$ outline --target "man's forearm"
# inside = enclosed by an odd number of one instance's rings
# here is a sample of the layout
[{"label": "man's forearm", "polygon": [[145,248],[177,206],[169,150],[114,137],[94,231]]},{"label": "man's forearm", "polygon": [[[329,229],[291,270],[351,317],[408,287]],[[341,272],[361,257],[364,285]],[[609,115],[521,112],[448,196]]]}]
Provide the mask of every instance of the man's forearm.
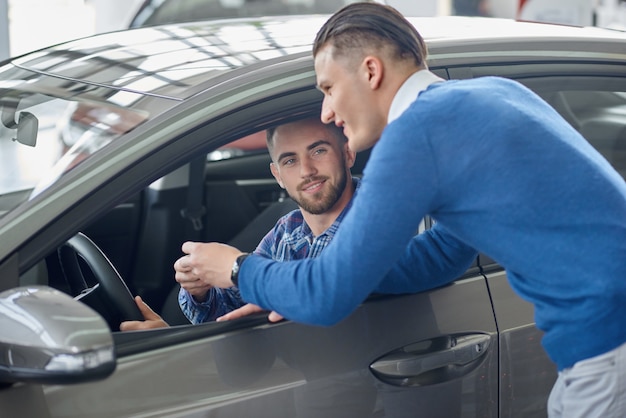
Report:
[{"label": "man's forearm", "polygon": [[476,250],[457,239],[437,224],[433,229],[424,232],[416,236],[408,245],[405,253],[375,290],[376,293],[414,293],[442,286],[453,281],[463,274],[477,256]]}]

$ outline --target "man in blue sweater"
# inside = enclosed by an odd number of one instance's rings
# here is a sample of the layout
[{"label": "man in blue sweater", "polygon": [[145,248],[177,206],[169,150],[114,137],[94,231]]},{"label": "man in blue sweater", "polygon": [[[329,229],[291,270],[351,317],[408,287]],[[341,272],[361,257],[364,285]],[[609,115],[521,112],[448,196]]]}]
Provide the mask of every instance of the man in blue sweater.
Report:
[{"label": "man in blue sweater", "polygon": [[[243,298],[292,320],[330,326],[347,316],[372,292],[400,293],[421,291],[452,281],[469,263],[472,256],[467,247],[482,251],[505,267],[510,284],[520,296],[534,304],[537,327],[544,331],[543,346],[560,371],[548,405],[550,417],[626,417],[626,194],[626,183],[602,156],[548,104],[517,82],[496,77],[442,81],[426,69],[426,47],[417,30],[393,8],[375,3],[353,3],[334,14],[318,32],[313,49],[318,88],[324,93],[322,121],[342,127],[354,151],[373,147],[357,198],[332,243],[318,259],[278,263],[219,244],[209,242],[200,254],[196,243],[183,243],[182,251],[187,254],[175,263],[176,272],[222,288],[238,284]],[[433,229],[412,237],[420,221],[427,213],[437,221]]]}]

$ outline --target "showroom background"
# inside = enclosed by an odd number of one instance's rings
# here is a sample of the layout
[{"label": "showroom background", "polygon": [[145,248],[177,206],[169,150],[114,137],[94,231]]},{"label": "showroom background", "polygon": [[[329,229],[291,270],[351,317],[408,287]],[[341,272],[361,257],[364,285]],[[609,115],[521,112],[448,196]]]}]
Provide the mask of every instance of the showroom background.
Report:
[{"label": "showroom background", "polygon": [[[143,0],[0,0],[0,60],[67,40],[92,34],[126,28]],[[615,27],[626,30],[626,0],[380,0],[392,5],[405,14],[428,16],[453,14],[454,4],[464,2],[468,4],[481,2],[492,16],[511,18],[517,16],[524,7],[530,14],[529,20],[554,21],[561,23]]]},{"label": "showroom background", "polygon": [[52,44],[75,38],[125,27],[140,4],[142,0],[0,0],[0,58],[17,55]]},{"label": "showroom background", "polygon": [[[32,50],[78,37],[125,28],[143,0],[0,0],[0,59],[21,54]],[[420,14],[425,15],[450,14],[450,0],[390,0],[400,10],[410,8],[412,4],[420,3]]]}]

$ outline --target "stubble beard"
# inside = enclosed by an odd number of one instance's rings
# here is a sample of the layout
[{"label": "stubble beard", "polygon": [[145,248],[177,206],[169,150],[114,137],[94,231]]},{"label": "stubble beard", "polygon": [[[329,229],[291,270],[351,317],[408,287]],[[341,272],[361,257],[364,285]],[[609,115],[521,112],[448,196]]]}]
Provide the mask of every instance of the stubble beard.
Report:
[{"label": "stubble beard", "polygon": [[[331,209],[339,200],[346,188],[348,176],[345,170],[343,170],[339,182],[335,185],[330,185],[329,189],[325,192],[324,190],[314,194],[311,198],[306,198],[297,193],[297,196],[289,195],[298,205],[303,210],[314,215],[319,215],[324,213]],[[315,177],[307,181],[307,183],[317,180],[327,180],[327,178],[321,177]]]}]

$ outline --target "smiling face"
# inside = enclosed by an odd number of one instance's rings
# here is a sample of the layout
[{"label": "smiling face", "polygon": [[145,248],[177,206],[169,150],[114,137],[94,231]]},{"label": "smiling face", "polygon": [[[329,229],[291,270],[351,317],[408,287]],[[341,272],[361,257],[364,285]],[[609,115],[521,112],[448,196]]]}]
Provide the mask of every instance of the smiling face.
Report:
[{"label": "smiling face", "polygon": [[333,56],[333,45],[324,47],[315,55],[315,69],[318,87],[324,95],[322,107],[321,118],[324,123],[333,123],[342,128],[349,141],[350,148],[358,152],[372,147],[380,136],[386,124],[387,116],[383,104],[379,102],[378,79],[372,79],[371,57],[365,57],[361,59],[357,57],[347,57],[337,58]]},{"label": "smiling face", "polygon": [[354,152],[350,151],[346,142],[339,137],[332,127],[323,124],[317,120],[306,120],[279,126],[274,132],[273,139],[270,151],[272,158],[271,171],[279,184],[298,205],[306,212],[317,215],[342,208],[349,198],[345,192],[350,176],[350,169],[354,163],[355,157]]},{"label": "smiling face", "polygon": [[374,2],[356,2],[345,6],[330,17],[318,31],[312,49],[318,89],[324,94],[321,118],[324,123],[333,123],[343,128],[352,150],[358,152],[372,147],[380,137],[386,125],[391,104],[402,84],[416,71],[427,68],[426,61],[427,49],[423,39],[414,26],[395,8]]}]

